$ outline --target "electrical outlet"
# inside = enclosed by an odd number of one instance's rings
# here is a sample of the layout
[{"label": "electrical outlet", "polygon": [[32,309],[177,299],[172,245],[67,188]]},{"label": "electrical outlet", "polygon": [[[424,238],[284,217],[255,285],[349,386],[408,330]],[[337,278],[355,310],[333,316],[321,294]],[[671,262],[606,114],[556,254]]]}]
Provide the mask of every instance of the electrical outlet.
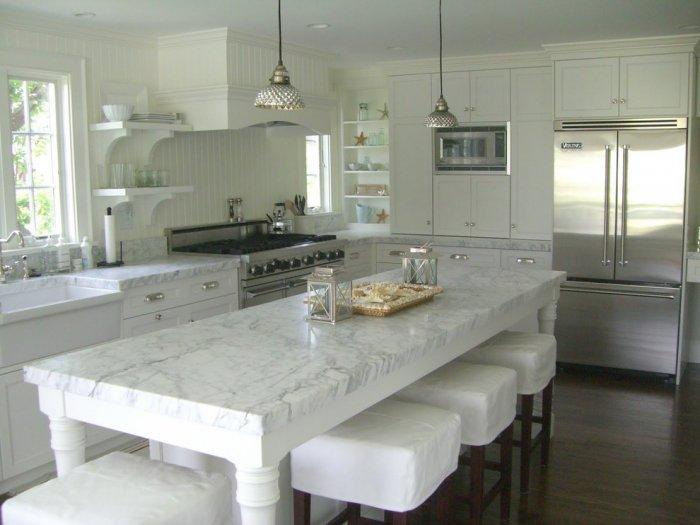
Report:
[{"label": "electrical outlet", "polygon": [[115,220],[118,230],[122,231],[127,230],[132,230],[134,227],[134,212],[132,203],[124,203],[116,208],[115,213]]}]

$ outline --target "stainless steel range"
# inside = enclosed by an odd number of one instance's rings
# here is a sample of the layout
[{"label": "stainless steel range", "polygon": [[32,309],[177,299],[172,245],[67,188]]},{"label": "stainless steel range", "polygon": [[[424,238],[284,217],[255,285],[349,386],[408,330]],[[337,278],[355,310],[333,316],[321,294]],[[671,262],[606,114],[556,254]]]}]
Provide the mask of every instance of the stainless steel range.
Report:
[{"label": "stainless steel range", "polygon": [[241,264],[239,271],[239,306],[243,308],[302,293],[306,290],[306,276],[312,273],[314,267],[322,265],[344,265],[346,241],[337,239],[334,235],[314,235],[287,233],[267,233],[268,222],[263,219],[238,223],[224,223],[200,226],[167,229],[169,252],[180,252],[240,256]]}]

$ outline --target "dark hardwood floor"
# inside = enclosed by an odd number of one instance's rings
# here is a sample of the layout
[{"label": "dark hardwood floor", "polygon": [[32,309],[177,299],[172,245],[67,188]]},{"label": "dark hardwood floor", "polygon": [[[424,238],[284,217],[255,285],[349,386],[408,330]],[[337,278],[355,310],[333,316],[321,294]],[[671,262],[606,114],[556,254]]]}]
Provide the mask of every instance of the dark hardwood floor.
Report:
[{"label": "dark hardwood floor", "polygon": [[[592,375],[579,371],[558,371],[554,401],[555,424],[549,468],[533,467],[530,493],[526,498],[519,495],[517,453],[515,458],[511,524],[700,524],[700,365],[694,365],[687,372],[680,388],[654,380],[599,374]],[[498,523],[498,505],[491,505],[484,523]]]}]

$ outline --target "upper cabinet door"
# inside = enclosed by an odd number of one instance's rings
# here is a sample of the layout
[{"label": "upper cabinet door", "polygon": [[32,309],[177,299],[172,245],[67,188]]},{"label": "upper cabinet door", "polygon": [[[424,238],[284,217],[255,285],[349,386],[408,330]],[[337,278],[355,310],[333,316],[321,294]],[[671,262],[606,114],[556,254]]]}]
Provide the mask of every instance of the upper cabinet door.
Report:
[{"label": "upper cabinet door", "polygon": [[[445,73],[443,77],[443,94],[447,102],[451,112],[455,115],[460,122],[469,122],[470,118],[469,104],[470,100],[469,72],[452,72],[450,73]],[[440,93],[440,79],[439,74],[432,74],[432,101],[433,105],[438,98]]]},{"label": "upper cabinet door", "polygon": [[470,186],[469,175],[437,175],[433,179],[434,204],[433,208],[434,222],[434,235],[468,236],[470,231],[469,222],[470,192]]},{"label": "upper cabinet door", "polygon": [[471,200],[470,212],[471,224],[471,236],[478,237],[509,238],[510,234],[510,177],[506,176],[487,175],[485,176],[470,176],[471,180],[470,196]]},{"label": "upper cabinet door", "polygon": [[501,122],[510,120],[510,69],[498,70],[471,71],[469,75],[470,81],[470,110],[472,122],[490,122],[494,121]]},{"label": "upper cabinet door", "polygon": [[672,54],[626,57],[620,59],[620,102],[619,107],[621,116],[684,116],[688,114],[689,71],[690,67],[688,52]]},{"label": "upper cabinet door", "polygon": [[619,58],[598,58],[594,59],[566,60],[555,62],[555,116],[559,118],[594,117],[609,117],[618,116],[619,108]]},{"label": "upper cabinet door", "polygon": [[511,70],[511,117],[514,122],[552,120],[553,112],[553,72],[552,67],[534,67],[532,68],[519,68]]},{"label": "upper cabinet door", "polygon": [[391,108],[390,117],[393,121],[404,119],[424,118],[432,111],[431,92],[431,76],[428,74],[412,75],[392,77],[390,83]]},{"label": "upper cabinet door", "polygon": [[391,214],[391,229],[394,233],[417,234],[432,234],[432,168],[431,163],[430,130],[423,124],[423,118],[400,122],[393,121],[391,135],[391,190],[390,194]]}]

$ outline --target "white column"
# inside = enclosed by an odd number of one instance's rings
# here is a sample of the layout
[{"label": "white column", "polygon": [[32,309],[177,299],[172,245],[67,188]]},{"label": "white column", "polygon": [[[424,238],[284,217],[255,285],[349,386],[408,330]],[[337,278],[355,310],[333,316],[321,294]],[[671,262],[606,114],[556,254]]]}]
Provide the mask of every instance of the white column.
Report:
[{"label": "white column", "polygon": [[240,506],[242,525],[276,525],[276,508],[280,495],[278,483],[279,473],[278,466],[252,468],[236,465],[236,480],[237,484],[236,499]]},{"label": "white column", "polygon": [[85,427],[84,423],[64,417],[53,417],[49,416],[49,424],[51,435],[51,447],[54,452],[57,471],[57,475],[60,477],[64,476],[75,467],[85,462],[85,452],[86,440]]},{"label": "white column", "polygon": [[555,301],[538,310],[539,333],[554,334],[555,322],[557,318],[557,302]]}]

